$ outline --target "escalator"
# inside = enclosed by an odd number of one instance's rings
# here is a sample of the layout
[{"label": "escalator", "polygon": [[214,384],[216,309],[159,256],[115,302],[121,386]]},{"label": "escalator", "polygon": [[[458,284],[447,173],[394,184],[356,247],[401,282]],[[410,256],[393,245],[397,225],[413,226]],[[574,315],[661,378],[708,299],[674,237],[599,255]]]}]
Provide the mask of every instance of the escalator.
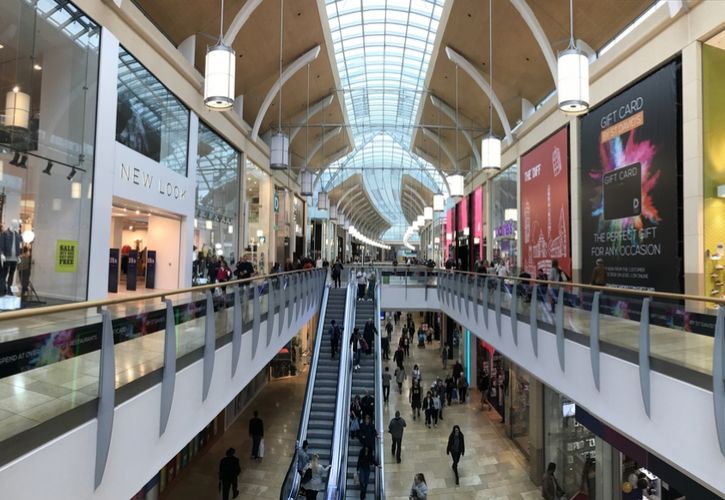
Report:
[{"label": "escalator", "polygon": [[[320,312],[322,318],[318,325],[317,335],[309,372],[307,386],[298,435],[298,446],[306,439],[309,445],[308,452],[310,456],[315,453],[319,455],[321,464],[326,465],[330,463],[338,388],[338,377],[340,354],[331,359],[331,323],[333,319],[343,332],[347,292],[346,288],[326,288]],[[284,481],[280,496],[282,500],[297,499],[301,478],[296,466],[297,453],[295,453]]]}]

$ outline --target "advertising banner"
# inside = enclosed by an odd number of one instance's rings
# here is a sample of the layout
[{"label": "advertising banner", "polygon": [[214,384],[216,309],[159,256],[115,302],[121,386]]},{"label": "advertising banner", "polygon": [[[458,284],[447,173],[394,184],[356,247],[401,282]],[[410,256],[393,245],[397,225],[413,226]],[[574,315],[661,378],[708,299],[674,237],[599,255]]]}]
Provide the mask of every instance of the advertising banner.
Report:
[{"label": "advertising banner", "polygon": [[682,228],[679,218],[682,196],[678,176],[681,171],[680,151],[681,119],[679,110],[680,62],[676,61],[665,66],[590,112],[581,119],[581,143],[582,263],[583,281],[589,280],[597,259],[603,259],[609,285],[672,292],[682,292]]},{"label": "advertising banner", "polygon": [[56,256],[55,269],[57,273],[66,272],[74,273],[77,271],[78,261],[78,242],[74,240],[56,240]]},{"label": "advertising banner", "polygon": [[109,253],[108,282],[108,293],[117,293],[118,291],[119,270],[120,252],[119,248],[111,248]]},{"label": "advertising banner", "polygon": [[474,257],[481,261],[483,260],[484,252],[484,232],[483,227],[485,218],[484,209],[484,190],[483,186],[480,186],[474,190],[472,197],[472,220],[474,245],[479,245],[478,250],[478,255]]},{"label": "advertising banner", "polygon": [[156,256],[156,250],[147,250],[146,275],[146,280],[145,287],[148,289],[155,289],[155,278]]},{"label": "advertising banner", "polygon": [[456,207],[457,219],[457,236],[460,238],[464,236],[467,229],[469,229],[468,210],[468,197],[464,196],[459,202]]},{"label": "advertising banner", "polygon": [[548,274],[553,259],[557,259],[560,267],[567,275],[571,276],[569,181],[568,128],[564,127],[522,156],[519,181],[522,207],[522,225],[523,233],[522,256],[523,268],[532,276],[536,276],[538,269],[543,269]]}]

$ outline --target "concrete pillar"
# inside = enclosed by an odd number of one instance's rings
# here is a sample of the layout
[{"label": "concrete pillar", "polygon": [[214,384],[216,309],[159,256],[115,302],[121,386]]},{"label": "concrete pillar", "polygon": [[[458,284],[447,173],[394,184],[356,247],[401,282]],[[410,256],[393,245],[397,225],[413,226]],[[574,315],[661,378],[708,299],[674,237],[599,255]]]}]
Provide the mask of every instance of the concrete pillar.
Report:
[{"label": "concrete pillar", "polygon": [[[544,384],[532,376],[529,389],[529,440],[530,444],[529,457],[529,475],[534,484],[540,485],[545,468],[544,445]],[[607,497],[597,497],[600,498],[609,498]]]}]

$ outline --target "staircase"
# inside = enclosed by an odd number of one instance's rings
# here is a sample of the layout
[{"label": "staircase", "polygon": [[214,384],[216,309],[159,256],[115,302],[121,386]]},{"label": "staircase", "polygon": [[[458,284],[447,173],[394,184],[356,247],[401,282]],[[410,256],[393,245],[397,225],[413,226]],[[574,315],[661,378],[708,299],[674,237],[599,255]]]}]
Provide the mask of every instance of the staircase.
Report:
[{"label": "staircase", "polygon": [[333,360],[331,356],[331,338],[330,334],[331,322],[334,319],[342,335],[347,289],[343,288],[331,288],[329,292],[319,357],[306,436],[309,446],[309,454],[319,453],[320,462],[325,465],[330,463],[332,440],[332,431],[334,427],[336,401],[337,397],[339,362],[339,351]]},{"label": "staircase", "polygon": [[[358,394],[362,399],[367,389],[373,397],[375,393],[375,356],[362,353],[360,359],[360,369],[353,372],[352,379],[351,399]],[[360,486],[353,479],[357,466],[358,457],[361,447],[359,439],[349,439],[348,445],[346,498],[360,499]],[[375,301],[357,301],[356,308],[355,327],[357,327],[362,335],[366,321],[371,318],[375,324]],[[370,478],[368,483],[367,498],[374,498],[375,469],[371,468]],[[382,401],[375,400],[375,405],[382,404]],[[376,456],[376,460],[380,463],[381,457]],[[379,433],[382,429],[377,429]]]}]

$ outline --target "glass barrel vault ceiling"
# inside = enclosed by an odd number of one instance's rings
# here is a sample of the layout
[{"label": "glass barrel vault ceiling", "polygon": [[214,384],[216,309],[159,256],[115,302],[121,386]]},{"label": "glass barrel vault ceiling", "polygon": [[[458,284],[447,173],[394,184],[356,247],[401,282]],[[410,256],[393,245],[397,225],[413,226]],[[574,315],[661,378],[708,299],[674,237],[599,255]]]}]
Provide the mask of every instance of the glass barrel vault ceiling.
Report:
[{"label": "glass barrel vault ceiling", "polygon": [[387,240],[401,240],[408,225],[401,207],[402,175],[406,173],[419,180],[433,191],[448,192],[445,182],[434,166],[410,152],[413,127],[418,107],[425,96],[424,83],[444,0],[326,0],[326,9],[346,108],[356,148],[346,156],[332,163],[320,177],[321,185],[328,192],[355,173],[362,173],[365,187],[379,212],[392,226],[381,238]]}]

